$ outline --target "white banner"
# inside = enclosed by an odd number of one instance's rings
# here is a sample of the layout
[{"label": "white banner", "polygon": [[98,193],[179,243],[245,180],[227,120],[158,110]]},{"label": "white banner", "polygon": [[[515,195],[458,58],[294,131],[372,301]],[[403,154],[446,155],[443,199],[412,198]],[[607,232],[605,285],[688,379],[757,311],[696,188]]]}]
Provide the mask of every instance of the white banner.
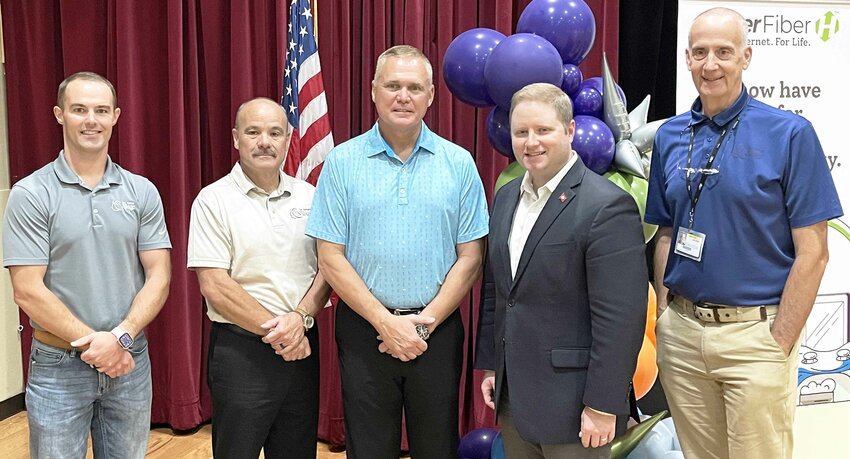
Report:
[{"label": "white banner", "polygon": [[748,25],[748,44],[753,51],[750,67],[743,73],[743,82],[752,96],[770,105],[799,114],[813,123],[823,147],[846,216],[830,222],[829,233],[830,260],[812,313],[805,329],[799,358],[800,368],[795,427],[795,457],[850,457],[850,359],[850,310],[848,306],[850,291],[850,199],[850,118],[847,114],[850,109],[850,1],[712,1],[680,0],[678,22],[677,113],[686,112],[698,95],[685,61],[688,31],[693,20],[699,13],[718,5],[734,9],[743,15]]}]

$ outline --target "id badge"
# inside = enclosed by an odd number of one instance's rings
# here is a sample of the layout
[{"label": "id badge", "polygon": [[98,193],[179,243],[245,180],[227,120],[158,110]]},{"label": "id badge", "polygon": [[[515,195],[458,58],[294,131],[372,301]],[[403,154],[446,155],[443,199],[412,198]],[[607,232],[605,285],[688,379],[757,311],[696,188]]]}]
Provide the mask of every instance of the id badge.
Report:
[{"label": "id badge", "polygon": [[684,227],[680,227],[677,235],[674,253],[688,258],[700,262],[704,244],[705,238],[705,234]]}]

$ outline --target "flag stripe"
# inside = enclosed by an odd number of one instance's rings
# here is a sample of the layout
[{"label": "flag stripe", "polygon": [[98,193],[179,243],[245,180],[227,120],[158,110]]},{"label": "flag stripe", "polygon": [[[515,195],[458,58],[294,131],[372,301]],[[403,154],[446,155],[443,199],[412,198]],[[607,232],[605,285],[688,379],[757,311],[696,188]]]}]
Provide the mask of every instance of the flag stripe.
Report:
[{"label": "flag stripe", "polygon": [[320,62],[318,56],[318,51],[305,60],[301,65],[298,76],[299,80],[299,93],[303,90],[304,83],[317,75],[321,76]]},{"label": "flag stripe", "polygon": [[287,119],[293,130],[287,159],[284,165],[284,172],[315,184],[317,173],[328,153],[334,146],[323,83],[320,61],[315,39],[312,8],[309,0],[293,0],[290,9],[283,86],[283,95],[281,103],[287,115]]},{"label": "flag stripe", "polygon": [[323,120],[327,121],[327,113],[328,113],[326,101],[324,97],[316,97],[309,102],[306,107],[302,108],[300,120],[300,128],[301,132],[309,130],[312,125]]}]

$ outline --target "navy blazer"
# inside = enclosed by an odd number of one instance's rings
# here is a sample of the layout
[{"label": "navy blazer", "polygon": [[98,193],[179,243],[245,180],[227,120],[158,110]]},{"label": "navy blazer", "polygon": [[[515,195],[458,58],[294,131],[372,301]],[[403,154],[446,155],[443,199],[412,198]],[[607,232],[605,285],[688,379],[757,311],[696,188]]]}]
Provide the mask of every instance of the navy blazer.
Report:
[{"label": "navy blazer", "polygon": [[617,433],[622,434],[629,409],[628,395],[645,329],[648,283],[645,249],[639,213],[633,198],[608,180],[588,170],[579,157],[547,201],[526,242],[515,276],[512,280],[508,240],[519,199],[521,178],[509,182],[495,195],[490,223],[489,243],[479,320],[475,368],[496,370],[496,407],[507,382],[512,417],[519,433],[526,441],[542,444],[560,444],[580,442],[581,413],[585,406],[618,415]]}]

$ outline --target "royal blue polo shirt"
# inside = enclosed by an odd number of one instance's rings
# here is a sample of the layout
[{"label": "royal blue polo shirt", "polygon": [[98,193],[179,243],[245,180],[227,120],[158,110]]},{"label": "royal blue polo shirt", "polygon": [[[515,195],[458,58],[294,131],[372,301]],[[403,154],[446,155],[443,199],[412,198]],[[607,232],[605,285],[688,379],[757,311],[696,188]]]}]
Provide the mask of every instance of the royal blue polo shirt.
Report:
[{"label": "royal blue polo shirt", "polygon": [[[692,300],[744,306],[778,304],[795,257],[795,252],[791,230],[839,217],[843,212],[821,145],[811,123],[798,115],[772,107],[751,98],[744,87],[739,97],[732,105],[712,118],[704,116],[699,98],[693,103],[691,111],[672,118],[660,127],[655,137],[645,218],[646,222],[672,228],[674,233],[663,283],[674,293]],[[680,227],[687,227],[691,201],[686,186],[687,153],[692,128],[694,132],[691,168],[703,168],[723,129],[728,131],[712,166],[718,173],[708,175],[695,209],[694,230],[706,235],[701,262],[675,254],[675,238]],[[698,173],[691,179],[693,194],[702,175]]]}]

